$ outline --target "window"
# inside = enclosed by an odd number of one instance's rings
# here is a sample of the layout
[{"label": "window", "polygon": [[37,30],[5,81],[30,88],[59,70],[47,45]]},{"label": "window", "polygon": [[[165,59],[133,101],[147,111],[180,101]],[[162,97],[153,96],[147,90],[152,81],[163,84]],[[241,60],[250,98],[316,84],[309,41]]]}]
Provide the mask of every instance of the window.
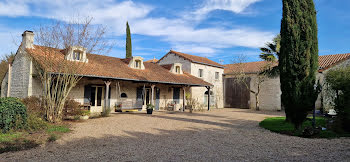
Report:
[{"label": "window", "polygon": [[198,74],[199,77],[203,77],[203,69],[199,69]]},{"label": "window", "polygon": [[180,74],[180,66],[176,66],[175,70],[177,74]]},{"label": "window", "polygon": [[218,80],[219,80],[219,72],[215,72],[215,79]]},{"label": "window", "polygon": [[81,60],[82,59],[81,52],[79,51],[74,51],[73,54],[73,59],[76,60]]},{"label": "window", "polygon": [[141,69],[141,60],[135,60],[135,68],[140,69]]},{"label": "window", "polygon": [[127,98],[127,94],[125,93],[121,93],[121,98]]}]

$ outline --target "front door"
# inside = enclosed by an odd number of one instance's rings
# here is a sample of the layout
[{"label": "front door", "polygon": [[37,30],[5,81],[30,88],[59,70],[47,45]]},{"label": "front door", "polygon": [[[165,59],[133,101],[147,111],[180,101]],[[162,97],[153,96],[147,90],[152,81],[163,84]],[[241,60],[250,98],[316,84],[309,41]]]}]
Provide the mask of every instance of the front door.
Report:
[{"label": "front door", "polygon": [[102,86],[92,86],[91,89],[91,108],[92,112],[102,112],[102,108],[104,104],[103,105],[104,99],[104,87]]}]

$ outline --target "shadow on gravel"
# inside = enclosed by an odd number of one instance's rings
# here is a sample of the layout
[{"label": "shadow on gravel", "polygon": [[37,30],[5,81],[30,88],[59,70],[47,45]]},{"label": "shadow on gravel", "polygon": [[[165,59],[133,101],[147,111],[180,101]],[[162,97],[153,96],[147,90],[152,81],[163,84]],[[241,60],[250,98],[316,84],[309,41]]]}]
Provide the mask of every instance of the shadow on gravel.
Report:
[{"label": "shadow on gravel", "polygon": [[[259,122],[255,121],[247,120],[238,120],[240,119],[234,120],[222,120],[226,122],[223,123],[221,119],[223,118],[221,117],[216,120],[219,122],[213,121],[203,120],[199,119],[187,118],[170,116],[156,115],[151,115],[153,116],[148,116],[154,118],[159,118],[164,119],[181,121],[186,122],[196,123],[201,124],[212,125],[221,127],[232,128],[244,128],[239,126],[241,125],[237,125],[237,123],[244,123],[247,125],[255,125]],[[144,115],[142,114],[136,114],[139,115]],[[221,120],[220,122],[218,121]]]},{"label": "shadow on gravel", "polygon": [[[54,143],[46,147],[29,150],[22,152],[0,154],[0,159],[7,161],[27,160],[30,161],[286,161],[290,160],[297,161],[304,161],[308,159],[330,159],[336,161],[349,159],[349,153],[344,152],[349,146],[349,144],[343,143],[332,144],[338,147],[330,147],[331,143],[327,142],[327,140],[319,141],[315,144],[315,140],[290,140],[284,136],[272,136],[269,133],[265,134],[254,131],[236,129],[235,126],[223,125],[226,129],[211,129],[189,128],[185,130],[170,130],[158,129],[153,133],[134,131],[123,131],[128,135],[122,136],[106,135],[101,138],[84,138],[67,142],[61,145]],[[198,121],[194,121],[206,124],[208,122]],[[208,124],[217,124],[210,121]],[[323,149],[314,149],[316,146]]]}]

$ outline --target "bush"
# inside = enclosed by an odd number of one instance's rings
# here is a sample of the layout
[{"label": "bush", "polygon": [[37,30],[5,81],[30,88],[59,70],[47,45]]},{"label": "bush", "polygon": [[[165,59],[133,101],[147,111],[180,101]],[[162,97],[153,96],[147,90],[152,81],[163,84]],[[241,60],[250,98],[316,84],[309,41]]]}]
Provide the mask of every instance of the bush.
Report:
[{"label": "bush", "polygon": [[33,114],[35,114],[43,118],[45,115],[45,110],[43,105],[42,102],[41,98],[33,96],[29,97],[22,99],[22,102],[26,105],[27,109],[27,112]]},{"label": "bush", "polygon": [[51,134],[48,138],[48,142],[53,142],[57,140],[58,138],[56,134]]},{"label": "bush", "polygon": [[339,132],[343,131],[350,132],[350,124],[349,126],[350,120],[350,67],[346,67],[348,68],[342,68],[334,70],[331,71],[327,73],[326,78],[327,83],[329,84],[332,89],[336,91],[336,97],[334,102],[335,104],[335,109],[337,113],[335,124],[335,129],[338,133]]},{"label": "bush", "polygon": [[47,129],[49,125],[48,124],[48,123],[41,118],[36,115],[37,114],[28,113],[28,117],[27,124],[28,125],[27,129],[31,130],[29,131],[33,131]]},{"label": "bush", "polygon": [[67,99],[65,102],[65,103],[63,111],[63,115],[64,117],[73,116],[81,116],[83,113],[82,109],[81,111],[81,107],[80,103],[72,99]]},{"label": "bush", "polygon": [[12,129],[20,129],[25,128],[27,121],[27,116],[26,107],[19,99],[10,97],[8,98],[0,98],[0,127],[2,131],[2,132],[6,132]]}]

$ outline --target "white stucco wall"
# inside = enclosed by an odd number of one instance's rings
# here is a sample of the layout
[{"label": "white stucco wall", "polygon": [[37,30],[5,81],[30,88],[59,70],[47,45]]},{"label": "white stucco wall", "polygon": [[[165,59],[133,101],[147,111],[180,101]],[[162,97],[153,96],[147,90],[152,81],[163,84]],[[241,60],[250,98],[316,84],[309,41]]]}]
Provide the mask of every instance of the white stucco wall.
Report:
[{"label": "white stucco wall", "polygon": [[[214,85],[211,90],[214,93],[215,105],[214,107],[219,108],[223,108],[223,82],[222,77],[224,70],[223,68],[220,68],[191,62],[185,59],[174,54],[170,53],[163,58],[159,62],[160,65],[177,63],[181,63],[183,71],[188,73],[194,76],[199,78],[198,73],[198,69],[203,69],[203,76],[201,79],[210,83]],[[206,97],[206,95],[203,94],[208,90],[204,87],[193,87],[189,90],[193,98],[199,102],[204,108],[207,104]],[[219,79],[215,79],[215,72],[219,72]]]},{"label": "white stucco wall", "polygon": [[[223,108],[223,79],[222,74],[223,76],[224,69],[211,66],[194,63],[191,63],[191,75],[200,78],[199,75],[199,69],[203,69],[203,77],[201,77],[201,79],[214,85],[211,90],[213,92],[215,100],[215,107],[218,108]],[[205,94],[204,93],[208,90],[204,87],[192,87],[191,89],[192,97],[197,99],[199,103],[201,103],[205,105],[207,105],[205,98]],[[215,73],[219,71],[219,79],[215,79]]]}]

